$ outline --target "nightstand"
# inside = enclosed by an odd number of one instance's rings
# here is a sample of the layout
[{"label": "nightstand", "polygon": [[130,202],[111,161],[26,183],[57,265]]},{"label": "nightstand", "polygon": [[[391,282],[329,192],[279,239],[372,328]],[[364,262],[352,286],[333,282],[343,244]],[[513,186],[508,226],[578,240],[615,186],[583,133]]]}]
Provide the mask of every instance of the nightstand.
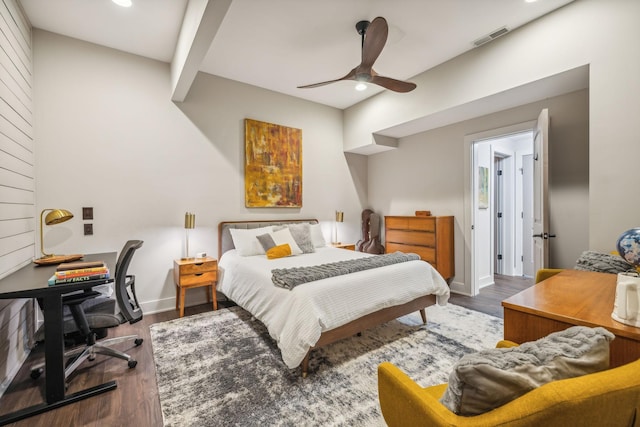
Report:
[{"label": "nightstand", "polygon": [[331,246],[338,248],[350,250],[354,250],[355,252],[355,244],[351,243],[331,243]]},{"label": "nightstand", "polygon": [[207,293],[207,298],[208,302],[213,301],[213,310],[217,310],[216,284],[217,278],[217,259],[210,257],[203,258],[179,259],[174,260],[174,280],[176,287],[176,310],[179,310],[179,316],[183,318],[184,314],[185,293],[187,289],[205,286],[208,286]]}]

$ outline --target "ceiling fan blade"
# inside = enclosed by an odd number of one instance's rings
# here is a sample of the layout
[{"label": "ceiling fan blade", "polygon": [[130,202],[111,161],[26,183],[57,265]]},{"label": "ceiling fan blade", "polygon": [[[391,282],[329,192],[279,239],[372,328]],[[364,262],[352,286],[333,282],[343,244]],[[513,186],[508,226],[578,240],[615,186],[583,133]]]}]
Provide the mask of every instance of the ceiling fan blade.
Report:
[{"label": "ceiling fan blade", "polygon": [[369,25],[366,30],[362,48],[362,61],[360,66],[361,70],[366,69],[370,70],[376,60],[380,54],[386,43],[388,32],[388,28],[387,21],[382,17],[376,17]]},{"label": "ceiling fan blade", "polygon": [[347,80],[355,80],[356,70],[356,68],[353,68],[348,74],[343,77],[338,79],[321,82],[302,86],[298,86],[297,88],[313,88],[322,86],[340,81]]},{"label": "ceiling fan blade", "polygon": [[384,17],[377,17],[370,23],[367,21],[360,21],[355,25],[358,32],[362,37],[362,59],[361,63],[342,78],[297,87],[299,88],[313,88],[322,86],[344,80],[355,80],[361,82],[366,82],[375,84],[392,91],[404,93],[412,91],[417,87],[415,83],[397,80],[392,78],[381,76],[373,69],[373,65],[385,46],[388,35],[388,24]]},{"label": "ceiling fan blade", "polygon": [[395,79],[378,75],[373,75],[369,83],[373,83],[392,91],[404,93],[414,90],[417,86],[415,83],[397,80]]}]

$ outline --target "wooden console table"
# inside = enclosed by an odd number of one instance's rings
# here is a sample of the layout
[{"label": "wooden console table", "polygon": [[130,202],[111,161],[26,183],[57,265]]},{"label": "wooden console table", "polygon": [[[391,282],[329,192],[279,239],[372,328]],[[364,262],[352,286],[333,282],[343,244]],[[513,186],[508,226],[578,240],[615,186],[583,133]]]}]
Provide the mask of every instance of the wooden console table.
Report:
[{"label": "wooden console table", "polygon": [[591,327],[603,326],[617,337],[610,344],[610,366],[615,367],[640,359],[640,329],[615,321],[611,317],[614,305],[617,275],[573,270],[565,270],[503,301],[504,315],[504,338],[519,343],[535,340],[557,331],[563,330],[571,326],[580,325]]}]

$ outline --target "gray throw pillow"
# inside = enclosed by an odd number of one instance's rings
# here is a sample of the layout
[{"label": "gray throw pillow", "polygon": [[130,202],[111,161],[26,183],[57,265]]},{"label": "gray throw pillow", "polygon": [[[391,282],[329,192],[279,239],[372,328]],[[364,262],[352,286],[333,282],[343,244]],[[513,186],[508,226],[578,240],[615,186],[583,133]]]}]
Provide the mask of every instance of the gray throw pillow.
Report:
[{"label": "gray throw pillow", "polygon": [[288,226],[289,230],[295,241],[303,253],[311,253],[315,252],[315,248],[311,236],[310,224],[306,223],[302,223],[298,224],[289,224]]},{"label": "gray throw pillow", "polygon": [[634,267],[626,262],[621,256],[593,251],[584,251],[578,259],[574,268],[575,270],[599,272],[615,274],[634,270]]},{"label": "gray throw pillow", "polygon": [[263,235],[256,236],[256,237],[261,245],[265,251],[265,252],[272,248],[276,246],[276,244],[273,238],[270,234],[261,234]]},{"label": "gray throw pillow", "polygon": [[590,328],[582,326],[575,326],[562,331],[553,333],[539,340],[522,344],[516,347],[490,349],[463,356],[454,367],[450,375],[448,386],[440,401],[445,406],[456,414],[466,416],[478,415],[503,405],[546,383],[561,379],[571,378],[604,370],[609,368],[609,342],[614,339],[614,335],[602,327]]}]

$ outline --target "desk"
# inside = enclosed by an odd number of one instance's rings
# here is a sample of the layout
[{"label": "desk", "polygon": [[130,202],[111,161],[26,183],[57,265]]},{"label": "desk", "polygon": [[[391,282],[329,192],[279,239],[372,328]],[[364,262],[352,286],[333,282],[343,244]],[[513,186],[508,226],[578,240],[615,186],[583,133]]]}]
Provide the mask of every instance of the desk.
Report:
[{"label": "desk", "polygon": [[640,356],[640,329],[615,321],[611,316],[614,305],[617,275],[573,270],[563,270],[563,271],[503,301],[504,315],[504,338],[519,343],[536,340],[549,334],[576,325],[591,327],[604,327],[615,335],[615,339],[610,343],[610,366],[615,367],[637,360]]},{"label": "desk", "polygon": [[[111,282],[112,279],[93,280],[84,282],[52,286],[48,286],[47,281],[54,273],[57,265],[43,266],[28,265],[0,280],[0,299],[42,298],[44,310],[45,349],[45,402],[7,414],[0,416],[0,425],[4,425],[66,405],[116,388],[116,382],[112,381],[65,396],[63,316],[63,309],[62,298],[63,294],[79,290],[89,289],[95,286]],[[84,261],[104,261],[110,269],[111,275],[115,276],[116,253],[101,253],[83,256]]]}]

